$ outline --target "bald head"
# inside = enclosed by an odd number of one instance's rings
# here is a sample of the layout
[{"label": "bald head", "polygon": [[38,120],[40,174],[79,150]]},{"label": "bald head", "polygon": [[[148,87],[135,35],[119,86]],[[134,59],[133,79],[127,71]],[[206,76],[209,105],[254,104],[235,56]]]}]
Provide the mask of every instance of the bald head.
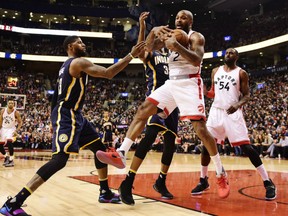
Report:
[{"label": "bald head", "polygon": [[191,28],[192,30],[193,19],[193,15],[190,11],[186,10],[180,10],[177,14],[175,20],[175,27],[178,28],[182,29],[188,33]]}]

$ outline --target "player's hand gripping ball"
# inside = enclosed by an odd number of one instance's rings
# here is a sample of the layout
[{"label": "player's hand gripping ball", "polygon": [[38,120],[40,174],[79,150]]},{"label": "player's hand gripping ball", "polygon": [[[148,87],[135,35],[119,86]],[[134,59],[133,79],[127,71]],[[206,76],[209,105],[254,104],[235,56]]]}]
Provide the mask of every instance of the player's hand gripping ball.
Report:
[{"label": "player's hand gripping ball", "polygon": [[188,35],[184,30],[180,29],[174,29],[172,32],[173,35],[175,35],[176,39],[182,46],[187,47],[188,47],[189,43],[189,40]]}]

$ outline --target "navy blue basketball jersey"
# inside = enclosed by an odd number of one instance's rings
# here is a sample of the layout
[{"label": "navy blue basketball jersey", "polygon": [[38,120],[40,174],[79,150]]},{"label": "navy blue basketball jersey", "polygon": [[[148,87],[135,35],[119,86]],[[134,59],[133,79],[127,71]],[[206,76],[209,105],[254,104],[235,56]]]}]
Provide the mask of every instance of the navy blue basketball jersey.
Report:
[{"label": "navy blue basketball jersey", "polygon": [[88,75],[84,72],[82,73],[80,78],[76,78],[71,76],[69,72],[70,65],[73,59],[76,59],[74,58],[70,58],[64,62],[59,71],[59,76],[57,82],[58,90],[57,105],[61,105],[66,108],[71,109],[75,111],[81,110],[83,106],[86,87],[86,85],[88,81]]},{"label": "navy blue basketball jersey", "polygon": [[146,96],[148,96],[156,89],[165,83],[166,80],[169,79],[169,70],[168,63],[169,59],[168,57],[169,53],[168,52],[164,53],[165,52],[162,53],[158,51],[153,51],[147,58],[146,64],[144,64],[146,80],[147,88]]}]

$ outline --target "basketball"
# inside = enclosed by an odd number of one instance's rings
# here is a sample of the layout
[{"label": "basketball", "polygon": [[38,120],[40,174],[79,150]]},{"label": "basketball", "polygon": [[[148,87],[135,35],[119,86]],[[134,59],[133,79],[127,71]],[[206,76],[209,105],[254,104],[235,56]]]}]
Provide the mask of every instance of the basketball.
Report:
[{"label": "basketball", "polygon": [[187,47],[189,43],[189,40],[188,35],[184,30],[180,29],[175,29],[172,31],[173,32],[171,33],[175,35],[176,39],[182,46]]}]

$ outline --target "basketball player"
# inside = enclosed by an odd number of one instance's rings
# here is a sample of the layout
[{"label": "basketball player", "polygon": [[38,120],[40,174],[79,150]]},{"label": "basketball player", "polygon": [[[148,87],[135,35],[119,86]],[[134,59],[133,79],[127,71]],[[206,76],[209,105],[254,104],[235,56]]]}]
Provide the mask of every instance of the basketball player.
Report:
[{"label": "basketball player", "polygon": [[[157,180],[153,186],[154,189],[161,194],[162,198],[167,199],[172,199],[173,195],[168,190],[165,183],[168,170],[170,166],[175,149],[175,141],[178,123],[178,110],[177,107],[167,119],[163,119],[157,114],[150,116],[146,124],[146,129],[144,138],[140,142],[137,148],[128,173],[125,180],[120,184],[119,193],[120,197],[123,203],[134,206],[135,202],[132,195],[132,188],[136,173],[147,153],[150,149],[159,132],[162,132],[164,137],[164,148],[161,161],[161,170]],[[160,49],[155,51],[147,52],[143,51],[139,57],[143,62],[145,70],[147,89],[146,95],[147,97],[156,89],[165,83],[165,81],[169,78],[168,57],[168,50]],[[145,35],[146,25],[145,21],[149,15],[149,12],[142,12],[139,18],[140,29],[138,38],[138,42],[145,40]]]},{"label": "basketball player", "polygon": [[[205,92],[207,96],[214,99],[209,114],[207,122],[207,128],[216,140],[224,140],[226,136],[232,146],[240,146],[242,151],[248,156],[251,162],[256,168],[262,179],[266,190],[266,200],[274,200],[276,197],[276,188],[271,179],[269,179],[267,172],[256,150],[250,145],[250,141],[248,136],[248,132],[241,108],[244,105],[249,101],[250,97],[249,82],[248,83],[249,78],[246,71],[236,65],[239,55],[237,50],[233,48],[227,48],[224,59],[225,65],[213,69],[211,79],[212,86],[210,92]],[[208,178],[208,166],[210,162],[209,154],[204,146],[201,155],[201,166],[200,183],[191,191],[192,195],[202,194],[203,191],[209,189]]]},{"label": "basketball player", "polygon": [[[2,164],[6,167],[13,167],[14,165],[14,160],[13,162],[14,156],[14,150],[13,143],[16,139],[16,137],[22,125],[22,120],[20,114],[16,109],[15,107],[15,103],[13,100],[9,100],[8,103],[7,108],[1,110],[0,117],[0,128],[1,132],[0,145],[0,149],[1,153],[5,156],[4,164]],[[9,155],[5,152],[4,145],[7,144],[9,152]],[[16,121],[17,123],[17,129],[16,126]]]},{"label": "basketball player", "polygon": [[100,123],[102,128],[103,134],[103,136],[102,141],[104,145],[105,145],[107,149],[109,149],[114,146],[112,146],[113,140],[112,135],[114,127],[114,124],[110,118],[109,113],[109,111],[104,111],[103,116],[103,117]]},{"label": "basketball player", "polygon": [[[83,117],[81,110],[83,106],[85,93],[85,88],[88,81],[88,75],[95,77],[111,79],[126,67],[132,59],[138,55],[145,45],[144,42],[139,43],[132,48],[131,52],[121,60],[107,68],[97,65],[82,57],[86,56],[86,46],[78,36],[67,36],[63,44],[69,58],[64,62],[59,71],[59,75],[52,103],[52,108],[51,119],[53,130],[53,136],[52,147],[53,155],[51,160],[39,169],[32,179],[28,183],[14,198],[9,198],[0,210],[3,215],[28,215],[21,207],[24,201],[40,186],[58,171],[65,167],[69,157],[70,153],[78,153],[79,149],[86,147],[95,154],[98,149],[104,150],[106,149],[91,123]],[[99,202],[104,203],[117,203],[120,201],[119,196],[111,192],[108,186],[107,171],[107,164],[102,164],[95,156],[95,165],[97,169],[100,183],[100,191]]]},{"label": "basketball player", "polygon": [[138,109],[136,114],[127,132],[126,137],[120,147],[115,153],[97,152],[97,156],[100,161],[120,167],[125,167],[125,156],[133,142],[142,131],[149,116],[156,114],[161,109],[161,116],[169,116],[177,106],[180,111],[180,120],[191,121],[197,135],[200,138],[210,154],[216,168],[217,181],[218,185],[218,195],[222,198],[226,198],[229,194],[230,189],[227,178],[227,175],[223,168],[219,154],[217,150],[216,144],[214,139],[207,129],[205,119],[206,121],[203,88],[203,83],[200,76],[201,70],[201,64],[203,59],[205,40],[203,35],[192,30],[193,16],[191,12],[186,10],[182,10],[177,13],[175,23],[175,27],[183,30],[188,33],[189,41],[189,47],[187,48],[182,46],[171,33],[173,30],[165,26],[154,27],[149,34],[151,43],[147,39],[147,51],[153,50],[160,44],[165,45],[171,52],[169,59],[169,79],[160,87],[150,94]]}]

